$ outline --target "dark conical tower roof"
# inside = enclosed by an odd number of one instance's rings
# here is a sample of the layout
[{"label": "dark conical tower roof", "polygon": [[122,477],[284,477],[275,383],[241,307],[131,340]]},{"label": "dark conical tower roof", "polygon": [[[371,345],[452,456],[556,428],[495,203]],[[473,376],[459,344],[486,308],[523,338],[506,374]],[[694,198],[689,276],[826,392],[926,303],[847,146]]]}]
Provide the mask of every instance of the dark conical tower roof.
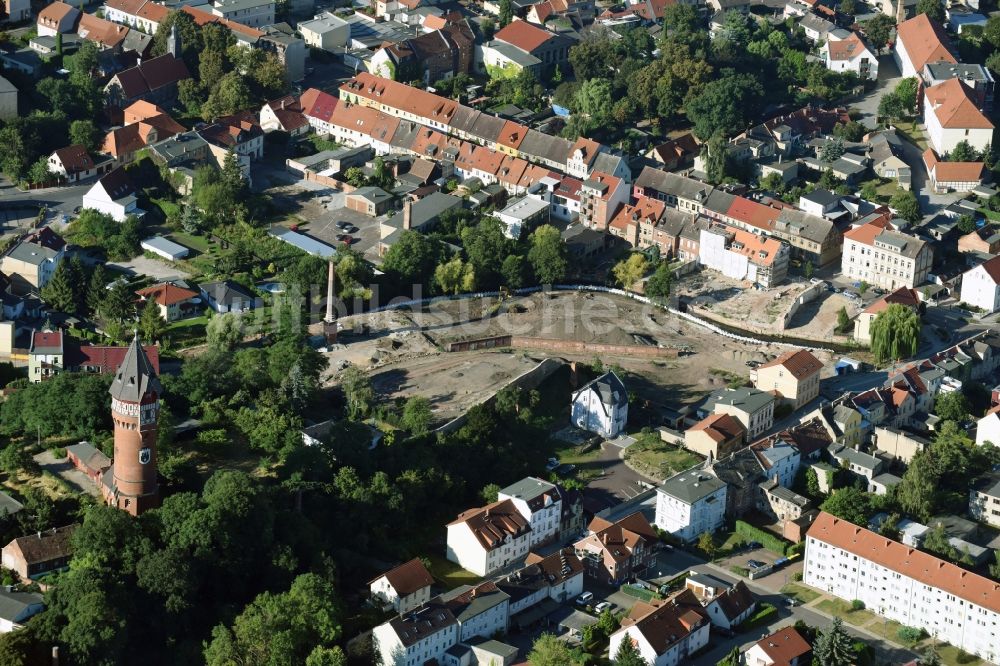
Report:
[{"label": "dark conical tower roof", "polygon": [[131,402],[139,402],[148,391],[162,392],[162,388],[151,363],[143,350],[137,332],[122,362],[117,370],[109,391],[112,396],[119,400]]}]

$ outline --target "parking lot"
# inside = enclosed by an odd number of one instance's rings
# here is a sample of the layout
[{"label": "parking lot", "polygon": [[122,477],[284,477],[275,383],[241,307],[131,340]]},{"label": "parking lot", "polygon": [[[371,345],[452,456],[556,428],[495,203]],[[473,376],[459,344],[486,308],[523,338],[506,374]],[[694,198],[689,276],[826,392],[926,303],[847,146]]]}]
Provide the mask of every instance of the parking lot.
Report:
[{"label": "parking lot", "polygon": [[349,234],[354,240],[351,245],[352,249],[367,255],[369,251],[375,249],[379,240],[379,223],[377,218],[373,218],[346,208],[340,207],[322,215],[318,219],[309,222],[303,231],[313,237],[332,246],[337,246],[341,244],[337,237],[345,234],[345,231],[337,227],[337,223],[346,223],[354,226],[358,230]]}]

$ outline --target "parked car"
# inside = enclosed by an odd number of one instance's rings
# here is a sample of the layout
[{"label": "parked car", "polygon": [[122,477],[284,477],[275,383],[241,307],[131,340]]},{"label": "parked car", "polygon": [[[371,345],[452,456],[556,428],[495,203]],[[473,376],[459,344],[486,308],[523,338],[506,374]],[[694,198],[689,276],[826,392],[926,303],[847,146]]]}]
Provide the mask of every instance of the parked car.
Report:
[{"label": "parked car", "polygon": [[344,229],[345,232],[351,234],[356,233],[360,230],[359,229],[358,227],[352,224],[348,224]]},{"label": "parked car", "polygon": [[605,601],[597,604],[594,608],[595,613],[602,614],[605,610],[609,610],[613,608],[613,604],[609,602]]},{"label": "parked car", "polygon": [[345,234],[340,234],[336,236],[336,240],[346,244],[350,244],[354,242],[354,238],[352,236]]},{"label": "parked car", "polygon": [[594,596],[592,592],[584,591],[576,600],[576,605],[584,606],[588,604],[593,600]]},{"label": "parked car", "polygon": [[338,221],[335,226],[339,229],[343,231],[347,229],[347,228],[351,226],[351,224],[345,221]]},{"label": "parked car", "polygon": [[766,566],[766,563],[757,560],[751,559],[747,561],[747,566],[752,569],[760,568]]},{"label": "parked car", "polygon": [[762,543],[755,541],[751,541],[746,544],[746,546],[747,550],[751,550],[758,549],[763,547]]},{"label": "parked car", "polygon": [[560,464],[559,460],[554,457],[549,458],[545,468],[547,472],[551,472],[555,470]]},{"label": "parked car", "polygon": [[576,466],[572,464],[561,464],[555,469],[555,473],[560,476],[566,477],[572,474],[575,470]]}]

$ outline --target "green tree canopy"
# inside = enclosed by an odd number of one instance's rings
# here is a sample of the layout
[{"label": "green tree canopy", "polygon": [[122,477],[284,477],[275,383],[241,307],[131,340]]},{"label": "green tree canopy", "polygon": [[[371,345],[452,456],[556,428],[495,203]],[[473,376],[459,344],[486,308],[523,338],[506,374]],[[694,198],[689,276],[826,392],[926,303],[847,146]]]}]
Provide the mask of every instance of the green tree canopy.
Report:
[{"label": "green tree canopy", "polygon": [[566,276],[568,268],[568,262],[565,245],[562,241],[561,235],[558,229],[550,225],[541,225],[530,236],[530,248],[528,254],[528,258],[536,277],[541,284],[555,284],[563,280]]},{"label": "green tree canopy", "polygon": [[855,655],[853,650],[851,638],[843,627],[843,621],[837,616],[826,631],[821,631],[814,644],[813,649],[814,656],[820,666],[851,666],[854,662]]},{"label": "green tree canopy", "polygon": [[871,494],[851,486],[835,490],[821,505],[822,510],[857,525],[866,526],[873,510],[873,499]]},{"label": "green tree canopy", "polygon": [[889,204],[899,217],[912,224],[920,221],[922,216],[918,199],[913,191],[899,190],[892,197]]},{"label": "green tree canopy", "polygon": [[871,350],[880,364],[913,356],[918,349],[922,325],[918,314],[911,309],[901,304],[893,303],[877,315],[871,324]]},{"label": "green tree canopy", "polygon": [[748,74],[737,74],[731,71],[723,73],[722,77],[708,83],[701,90],[686,101],[686,110],[689,120],[694,124],[694,134],[703,140],[707,140],[717,132],[730,136],[746,128],[750,120],[757,119],[765,91],[756,77]]}]

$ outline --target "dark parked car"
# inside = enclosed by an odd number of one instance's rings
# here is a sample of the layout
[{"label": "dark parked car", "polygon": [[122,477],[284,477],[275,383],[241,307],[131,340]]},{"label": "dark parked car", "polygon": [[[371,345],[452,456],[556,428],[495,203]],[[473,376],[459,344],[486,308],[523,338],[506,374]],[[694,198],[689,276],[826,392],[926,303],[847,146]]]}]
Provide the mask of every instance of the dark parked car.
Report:
[{"label": "dark parked car", "polygon": [[766,563],[757,560],[751,559],[747,561],[747,566],[752,569],[760,568],[766,566]]}]

